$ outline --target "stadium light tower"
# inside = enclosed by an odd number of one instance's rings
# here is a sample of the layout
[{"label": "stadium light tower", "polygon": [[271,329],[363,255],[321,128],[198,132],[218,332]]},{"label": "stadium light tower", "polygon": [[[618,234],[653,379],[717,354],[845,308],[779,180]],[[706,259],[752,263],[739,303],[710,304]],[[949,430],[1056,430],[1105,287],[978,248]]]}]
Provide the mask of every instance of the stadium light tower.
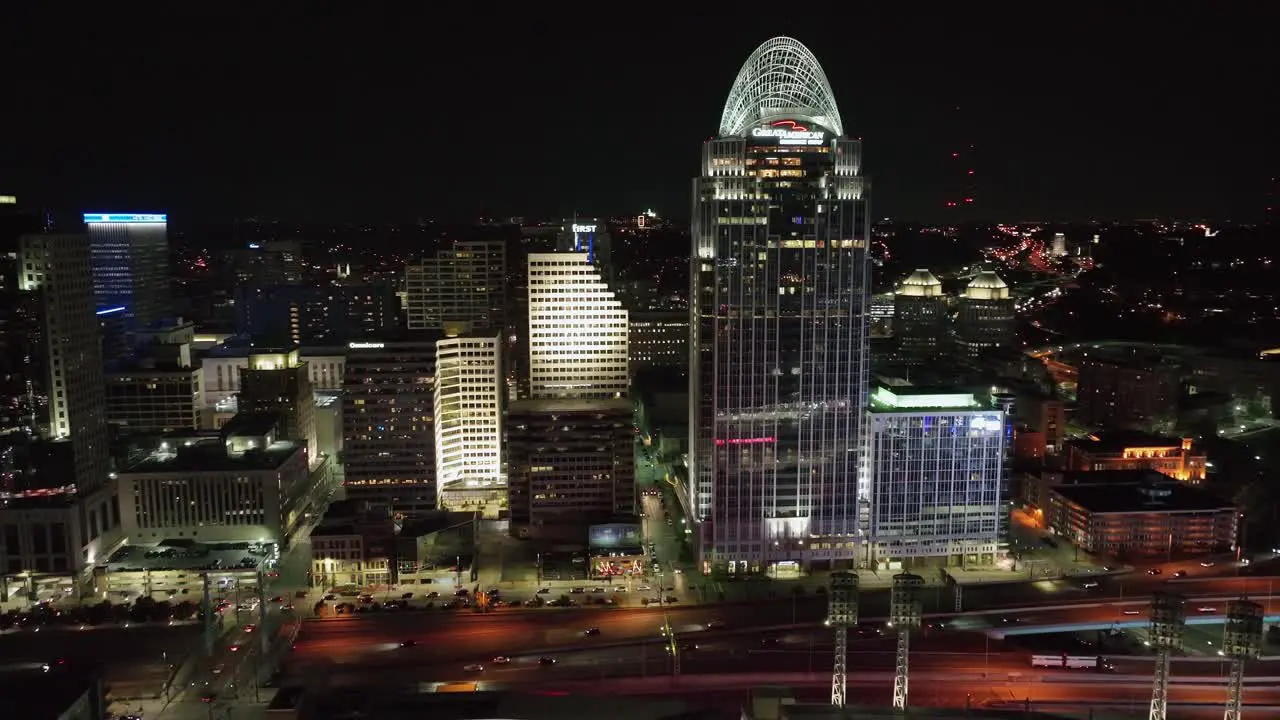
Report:
[{"label": "stadium light tower", "polygon": [[894,576],[892,590],[890,608],[890,624],[897,632],[897,644],[896,667],[893,698],[893,708],[897,711],[905,711],[908,697],[909,651],[909,640],[911,632],[920,625],[922,613],[920,591],[924,584],[924,579],[918,575],[903,573]]},{"label": "stadium light tower", "polygon": [[1170,662],[1170,655],[1173,650],[1181,648],[1185,629],[1185,598],[1171,593],[1158,592],[1153,596],[1149,627],[1151,642],[1156,652],[1155,669],[1148,720],[1166,720]]},{"label": "stadium light tower", "polygon": [[845,572],[836,572],[831,575],[831,586],[828,594],[829,604],[828,616],[825,623],[834,630],[834,656],[831,698],[832,707],[844,708],[846,700],[847,672],[847,647],[848,629],[858,623],[858,591],[859,579],[857,573]]},{"label": "stadium light tower", "polygon": [[1223,720],[1242,720],[1242,697],[1245,661],[1257,658],[1261,652],[1264,618],[1264,610],[1260,604],[1241,599],[1228,603],[1221,654],[1231,660],[1231,671],[1228,689],[1227,705]]}]

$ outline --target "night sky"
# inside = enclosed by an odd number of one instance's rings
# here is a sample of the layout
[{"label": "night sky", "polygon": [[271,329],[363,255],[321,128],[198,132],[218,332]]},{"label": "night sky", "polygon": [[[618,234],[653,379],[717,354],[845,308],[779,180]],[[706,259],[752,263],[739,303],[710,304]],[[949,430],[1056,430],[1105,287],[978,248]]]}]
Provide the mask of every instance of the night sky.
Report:
[{"label": "night sky", "polygon": [[776,34],[789,34],[808,45],[828,72],[848,133],[865,138],[874,215],[924,221],[947,220],[946,199],[966,192],[950,152],[973,144],[974,215],[999,220],[1178,217],[1258,220],[1278,163],[1280,14],[1259,3],[1148,3],[1149,13],[1090,10],[1091,4],[896,2],[893,10],[868,11],[872,3],[748,3],[718,16],[663,12],[661,4],[593,3],[587,16],[504,15],[501,3],[471,13],[235,12],[236,3],[209,4],[219,12],[80,15],[81,7],[37,18],[6,8],[0,47],[4,104],[0,108],[0,192],[55,210],[168,211],[178,225],[252,216],[327,222],[410,222],[417,218],[631,213],[650,207],[677,220],[688,217],[690,178],[698,172],[699,144],[716,131],[724,99],[741,64],[759,43]]}]

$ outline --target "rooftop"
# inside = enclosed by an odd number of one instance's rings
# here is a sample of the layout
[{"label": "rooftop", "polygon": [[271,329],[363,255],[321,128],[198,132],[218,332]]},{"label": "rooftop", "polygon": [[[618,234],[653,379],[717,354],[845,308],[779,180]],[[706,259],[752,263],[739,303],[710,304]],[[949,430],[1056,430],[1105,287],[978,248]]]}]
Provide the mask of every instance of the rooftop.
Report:
[{"label": "rooftop", "polygon": [[1178,512],[1203,512],[1235,509],[1233,504],[1206,490],[1179,482],[1154,471],[1148,473],[1139,480],[1115,482],[1110,473],[1104,471],[1089,473],[1095,476],[1105,476],[1093,483],[1065,484],[1056,486],[1051,490],[1067,500],[1093,513]]},{"label": "rooftop", "polygon": [[243,436],[261,437],[272,433],[277,430],[280,422],[280,416],[276,413],[238,413],[222,426],[221,433],[222,437]]},{"label": "rooftop", "polygon": [[896,289],[896,294],[908,296],[927,297],[940,297],[943,292],[942,282],[927,269],[916,270],[904,279]]},{"label": "rooftop", "polygon": [[[87,668],[63,665],[44,670],[42,663],[11,663],[0,668],[0,696],[5,698],[5,706],[14,712],[13,717],[43,720],[62,717],[87,693],[98,694],[100,703],[102,689],[97,679],[97,673]],[[95,709],[104,709],[96,704]],[[50,659],[50,665],[57,661]]]},{"label": "rooftop", "polygon": [[531,398],[514,401],[510,404],[509,411],[540,412],[580,412],[603,411],[624,411],[631,412],[633,408],[631,400],[623,398],[593,399],[552,398]]},{"label": "rooftop", "polygon": [[891,388],[885,385],[879,385],[873,391],[870,398],[871,411],[896,412],[944,409],[964,411],[989,409],[989,404],[981,400],[975,393],[955,387],[898,385]]},{"label": "rooftop", "polygon": [[248,451],[240,455],[230,455],[220,437],[205,437],[182,440],[164,441],[144,458],[123,469],[124,473],[135,474],[152,473],[251,471],[275,470],[296,454],[303,451],[303,446],[296,442],[285,440],[277,441],[266,447]]},{"label": "rooftop", "polygon": [[1066,441],[1066,445],[1091,453],[1112,454],[1120,453],[1129,448],[1155,448],[1180,447],[1184,442],[1183,438],[1156,435],[1139,431],[1108,431],[1096,433],[1086,438],[1074,438]]}]

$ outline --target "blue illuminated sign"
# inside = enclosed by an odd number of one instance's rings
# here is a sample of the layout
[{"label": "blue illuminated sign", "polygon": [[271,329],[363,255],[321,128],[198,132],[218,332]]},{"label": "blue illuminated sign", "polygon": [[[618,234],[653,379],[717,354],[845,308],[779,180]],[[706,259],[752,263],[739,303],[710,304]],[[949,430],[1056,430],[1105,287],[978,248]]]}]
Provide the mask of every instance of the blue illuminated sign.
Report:
[{"label": "blue illuminated sign", "polygon": [[103,316],[126,311],[126,306],[118,306],[116,307],[107,308],[101,309],[96,311],[96,315]]},{"label": "blue illuminated sign", "polygon": [[[595,263],[594,248],[594,235],[597,228],[597,224],[579,224],[575,223],[571,225],[574,236],[574,249],[577,253],[585,251],[588,255],[588,262]],[[587,236],[585,242],[582,238],[582,234]]]},{"label": "blue illuminated sign", "polygon": [[87,224],[116,223],[147,224],[162,224],[167,222],[167,214],[140,214],[118,213],[83,213],[83,221]]}]

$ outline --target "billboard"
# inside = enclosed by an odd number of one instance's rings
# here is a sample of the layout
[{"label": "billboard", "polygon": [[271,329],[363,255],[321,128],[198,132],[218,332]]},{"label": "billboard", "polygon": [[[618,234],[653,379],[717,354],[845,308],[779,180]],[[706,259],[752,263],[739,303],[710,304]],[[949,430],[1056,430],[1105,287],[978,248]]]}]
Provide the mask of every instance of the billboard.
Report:
[{"label": "billboard", "polygon": [[594,525],[589,527],[589,547],[593,550],[623,548],[639,548],[643,546],[643,537],[642,526],[638,524],[612,523],[613,524]]},{"label": "billboard", "polygon": [[758,145],[805,146],[818,146],[826,144],[828,139],[828,131],[818,126],[809,124],[802,124],[794,120],[779,120],[752,129],[749,135],[751,144]]}]

